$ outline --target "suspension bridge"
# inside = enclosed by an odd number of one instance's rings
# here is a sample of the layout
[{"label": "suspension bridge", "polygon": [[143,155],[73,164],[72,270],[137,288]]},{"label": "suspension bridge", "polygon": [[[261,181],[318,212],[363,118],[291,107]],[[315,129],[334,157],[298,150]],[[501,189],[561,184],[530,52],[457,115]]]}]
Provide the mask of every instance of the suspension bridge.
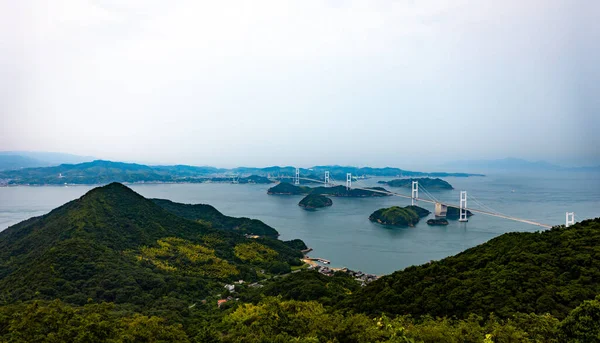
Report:
[{"label": "suspension bridge", "polygon": [[[365,187],[353,185],[353,181],[351,173],[347,173],[345,186],[347,190],[356,189],[361,190],[409,199],[411,199],[411,204],[416,205],[419,201],[435,205],[435,215],[445,215],[446,209],[450,207],[459,209],[459,221],[463,222],[467,222],[469,212],[515,221],[545,228],[550,228],[553,226],[532,220],[515,217],[498,212],[483,204],[479,200],[472,195],[471,198],[481,209],[467,207],[467,191],[460,191],[459,205],[450,204],[438,200],[422,186],[419,186],[418,181],[412,181],[411,195],[408,195],[396,192]],[[330,172],[326,171],[323,180],[301,177],[299,168],[296,168],[294,179],[294,184],[299,185],[301,180],[323,184],[327,187],[338,186],[344,186],[340,183],[336,183],[330,176]],[[575,216],[574,212],[566,212],[566,219],[565,224],[567,227],[575,223]],[[419,198],[419,190],[423,191],[428,198]]]}]

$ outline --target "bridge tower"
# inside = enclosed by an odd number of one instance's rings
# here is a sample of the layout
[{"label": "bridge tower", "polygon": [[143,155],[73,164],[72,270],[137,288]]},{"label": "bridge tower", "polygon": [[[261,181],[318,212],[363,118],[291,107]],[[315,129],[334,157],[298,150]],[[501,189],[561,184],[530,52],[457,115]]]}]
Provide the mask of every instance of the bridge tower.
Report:
[{"label": "bridge tower", "polygon": [[575,213],[573,212],[566,212],[566,222],[565,226],[568,227],[574,224],[575,224]]},{"label": "bridge tower", "polygon": [[411,203],[413,206],[417,204],[418,202],[418,192],[419,188],[418,185],[418,181],[412,181],[412,188],[411,199]]},{"label": "bridge tower", "polygon": [[346,187],[348,191],[351,188],[352,184],[352,178],[351,173],[347,173],[346,183]]},{"label": "bridge tower", "polygon": [[294,184],[297,185],[301,184],[300,183],[300,177],[299,179],[300,169],[298,168],[296,168],[295,176],[294,180]]},{"label": "bridge tower", "polygon": [[329,171],[325,171],[325,176],[324,181],[325,181],[324,183],[325,187],[329,187],[330,180],[330,176]]},{"label": "bridge tower", "polygon": [[462,222],[466,222],[468,221],[467,212],[467,191],[461,191],[460,194],[460,212],[459,221]]}]

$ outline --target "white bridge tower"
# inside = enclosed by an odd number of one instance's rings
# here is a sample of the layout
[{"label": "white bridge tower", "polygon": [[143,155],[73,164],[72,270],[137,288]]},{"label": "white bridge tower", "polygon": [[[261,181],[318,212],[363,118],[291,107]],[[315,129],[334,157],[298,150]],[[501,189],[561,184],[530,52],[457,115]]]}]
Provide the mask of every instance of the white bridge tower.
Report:
[{"label": "white bridge tower", "polygon": [[467,212],[467,191],[461,191],[460,194],[460,206],[459,221],[462,222],[466,222],[468,221]]},{"label": "white bridge tower", "polygon": [[300,183],[300,177],[299,179],[300,169],[298,168],[296,168],[294,182],[295,185],[299,185]]},{"label": "white bridge tower", "polygon": [[330,181],[330,176],[329,171],[325,171],[324,183],[325,187],[329,187]]},{"label": "white bridge tower", "polygon": [[347,173],[346,183],[346,187],[348,191],[351,188],[352,184],[352,178],[351,173]]},{"label": "white bridge tower", "polygon": [[413,206],[417,204],[418,202],[418,189],[419,191],[418,181],[412,181],[412,188],[411,199],[411,203]]},{"label": "white bridge tower", "polygon": [[568,227],[574,224],[575,224],[575,213],[573,212],[566,212],[566,222],[565,226]]}]

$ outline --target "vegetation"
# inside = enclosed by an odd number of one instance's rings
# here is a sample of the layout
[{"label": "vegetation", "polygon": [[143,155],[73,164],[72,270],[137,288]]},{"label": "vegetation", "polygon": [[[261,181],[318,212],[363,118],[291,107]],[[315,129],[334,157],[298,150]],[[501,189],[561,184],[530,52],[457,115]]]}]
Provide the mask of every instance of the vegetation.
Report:
[{"label": "vegetation", "polygon": [[[98,302],[103,301],[132,304],[139,309],[152,306],[166,297],[193,303],[219,292],[223,281],[243,279],[249,281],[258,280],[257,273],[262,270],[276,274],[290,269],[292,265],[300,265],[301,252],[275,239],[250,239],[233,232],[221,230],[176,216],[120,184],[115,183],[90,191],[81,198],[65,204],[44,216],[30,219],[0,232],[0,300],[5,303],[35,299],[51,300],[57,298],[73,304],[83,305],[89,301]],[[277,253],[278,259],[267,263],[248,263],[236,256],[236,247],[250,242],[261,245]]]},{"label": "vegetation", "polygon": [[271,195],[298,195],[307,194],[311,191],[309,187],[301,186],[296,186],[286,182],[280,182],[280,183],[268,189],[267,193]]},{"label": "vegetation", "polygon": [[588,220],[568,228],[556,227],[547,231],[532,233],[508,233],[454,256],[420,266],[413,266],[384,277],[372,283],[349,300],[347,305],[358,311],[375,315],[383,311],[389,314],[401,314],[442,316],[466,318],[470,313],[485,317],[492,312],[505,319],[516,313],[549,313],[560,320],[585,300],[592,299],[600,293],[600,241],[600,219]]},{"label": "vegetation", "polygon": [[236,257],[244,261],[247,261],[252,263],[263,262],[271,262],[276,260],[278,255],[276,251],[256,242],[250,242],[236,245],[234,249]]},{"label": "vegetation", "polygon": [[297,250],[304,250],[308,249],[308,248],[304,242],[305,241],[303,241],[299,239],[295,239],[291,240],[282,242],[291,248]]},{"label": "vegetation", "polygon": [[424,178],[416,178],[400,179],[396,179],[389,181],[379,181],[378,183],[387,185],[393,187],[412,188],[412,181],[418,181],[419,185],[429,190],[452,190],[453,188],[449,183],[441,179],[437,178],[431,178],[428,177]]},{"label": "vegetation", "polygon": [[[268,189],[268,194],[277,195],[300,195],[309,194],[324,195],[340,197],[368,197],[389,196],[388,191],[380,187],[376,187],[365,189],[348,189],[344,186],[324,187],[315,187],[313,188],[305,186],[297,186],[284,182],[282,182],[277,185]],[[369,191],[369,189],[375,190],[377,192]]]},{"label": "vegetation", "polygon": [[298,205],[304,208],[309,209],[323,208],[324,207],[332,206],[333,203],[331,199],[319,194],[309,194],[300,201]]},{"label": "vegetation", "polygon": [[122,307],[105,303],[74,306],[57,300],[49,303],[37,301],[29,304],[18,304],[0,307],[0,340],[10,342],[248,342],[345,342],[356,343],[385,342],[422,343],[541,342],[555,343],[564,342],[598,342],[600,331],[598,327],[598,300],[586,301],[561,322],[550,315],[516,314],[504,320],[493,315],[484,318],[473,315],[465,319],[423,317],[419,319],[408,316],[390,317],[382,314],[372,317],[364,314],[333,311],[318,301],[285,300],[280,297],[268,296],[255,303],[244,303],[199,321],[187,321],[185,325],[154,315],[145,315],[124,311]]},{"label": "vegetation", "polygon": [[226,216],[210,205],[202,204],[182,204],[162,199],[152,199],[153,202],[168,211],[180,217],[206,224],[214,228],[234,231],[243,234],[275,237],[280,234],[273,228],[259,220],[247,218],[238,218]]},{"label": "vegetation", "polygon": [[412,205],[403,208],[396,206],[380,209],[376,211],[369,216],[369,220],[385,225],[402,226],[414,226],[418,222],[420,218],[429,215],[431,212],[423,208]]}]

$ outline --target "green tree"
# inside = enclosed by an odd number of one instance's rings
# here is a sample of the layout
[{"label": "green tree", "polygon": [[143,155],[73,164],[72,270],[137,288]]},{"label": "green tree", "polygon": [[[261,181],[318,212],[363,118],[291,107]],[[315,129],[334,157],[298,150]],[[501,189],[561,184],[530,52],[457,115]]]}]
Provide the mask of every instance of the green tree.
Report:
[{"label": "green tree", "polygon": [[563,321],[560,325],[561,336],[566,342],[581,343],[595,343],[600,342],[600,297],[598,297],[594,300],[584,301],[581,305],[575,308]]}]

